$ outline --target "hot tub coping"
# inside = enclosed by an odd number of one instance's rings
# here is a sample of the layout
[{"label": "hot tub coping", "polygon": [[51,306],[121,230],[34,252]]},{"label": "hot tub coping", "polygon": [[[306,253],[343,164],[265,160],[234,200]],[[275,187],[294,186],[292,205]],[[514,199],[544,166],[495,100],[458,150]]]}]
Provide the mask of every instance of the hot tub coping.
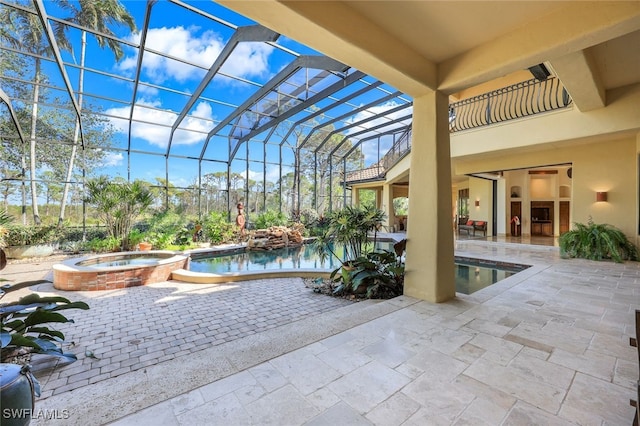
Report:
[{"label": "hot tub coping", "polygon": [[[90,272],[101,271],[99,272],[110,271],[116,269],[120,270],[137,269],[148,266],[156,266],[175,262],[180,260],[189,259],[188,255],[167,250],[153,250],[149,251],[135,251],[119,252],[100,254],[93,254],[77,258],[73,258],[65,260],[60,263],[52,265],[54,270],[65,271]],[[142,256],[148,254],[165,254],[169,256],[158,259],[156,262],[143,265],[124,265],[116,267],[97,267],[89,265],[88,266],[78,265],[80,263],[88,260],[97,259],[97,260],[114,258],[115,259],[128,257],[136,255]]]}]

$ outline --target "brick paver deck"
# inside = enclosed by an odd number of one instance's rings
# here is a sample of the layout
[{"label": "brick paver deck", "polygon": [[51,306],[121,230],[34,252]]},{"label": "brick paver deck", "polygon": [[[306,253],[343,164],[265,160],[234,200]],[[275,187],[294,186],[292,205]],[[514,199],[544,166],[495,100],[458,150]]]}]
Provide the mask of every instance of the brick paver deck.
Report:
[{"label": "brick paver deck", "polygon": [[[77,354],[78,360],[71,364],[50,369],[43,363],[38,371],[39,359],[35,357],[36,374],[42,385],[42,399],[176,358],[189,356],[201,350],[332,310],[353,302],[321,295],[305,287],[303,279],[272,279],[223,284],[194,284],[167,282],[119,290],[91,292],[59,292],[49,283],[30,288],[44,296],[48,293],[62,295],[73,301],[86,301],[91,309],[87,311],[67,311],[67,316],[76,322],[59,326],[71,344],[67,351]],[[91,351],[96,358],[86,356],[85,351]]]}]

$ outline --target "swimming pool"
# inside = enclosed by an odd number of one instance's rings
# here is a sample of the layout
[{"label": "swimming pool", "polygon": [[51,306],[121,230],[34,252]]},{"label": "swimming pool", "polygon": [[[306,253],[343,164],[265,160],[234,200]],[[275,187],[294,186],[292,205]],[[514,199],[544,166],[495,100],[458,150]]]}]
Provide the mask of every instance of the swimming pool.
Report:
[{"label": "swimming pool", "polygon": [[468,295],[487,287],[513,275],[529,267],[529,265],[514,264],[501,262],[491,262],[479,259],[460,257],[456,256],[455,261],[455,274],[456,292]]},{"label": "swimming pool", "polygon": [[[309,245],[304,245],[300,247],[286,248],[269,251],[242,251],[215,255],[209,254],[203,257],[196,257],[192,256],[189,268],[191,272],[214,274],[220,275],[242,273],[256,273],[269,271],[314,270],[332,270],[340,267],[340,263],[333,255],[322,261],[313,247]],[[471,294],[526,269],[528,266],[461,257],[456,256],[455,261],[455,275],[456,291],[463,294]],[[377,249],[391,250],[394,242],[378,242]],[[337,250],[337,254],[341,254],[341,250]]]},{"label": "swimming pool", "polygon": [[[335,256],[330,255],[325,259],[321,259],[312,244],[267,251],[242,251],[234,253],[218,255],[209,255],[205,257],[191,257],[190,271],[207,273],[220,274],[242,272],[255,272],[275,270],[316,269],[332,270],[338,268],[341,264]],[[379,241],[375,244],[377,250],[393,250],[393,242]],[[335,250],[337,256],[342,256],[343,251],[339,248]]]}]

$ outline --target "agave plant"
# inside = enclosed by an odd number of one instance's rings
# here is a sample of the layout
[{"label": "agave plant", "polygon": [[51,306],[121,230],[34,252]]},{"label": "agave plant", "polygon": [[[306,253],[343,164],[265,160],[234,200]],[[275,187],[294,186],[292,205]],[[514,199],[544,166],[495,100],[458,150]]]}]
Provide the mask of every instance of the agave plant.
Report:
[{"label": "agave plant", "polygon": [[638,261],[638,253],[637,249],[628,239],[622,231],[609,224],[596,224],[589,218],[588,224],[575,223],[575,229],[569,231],[561,235],[559,239],[561,254],[566,257],[577,258],[583,258],[593,260],[600,260],[611,259],[619,263],[625,260]]}]

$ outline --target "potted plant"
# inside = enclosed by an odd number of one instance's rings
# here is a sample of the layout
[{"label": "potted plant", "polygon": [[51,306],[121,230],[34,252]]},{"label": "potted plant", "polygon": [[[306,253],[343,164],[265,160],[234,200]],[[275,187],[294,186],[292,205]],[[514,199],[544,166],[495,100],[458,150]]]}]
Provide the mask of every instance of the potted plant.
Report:
[{"label": "potted plant", "polygon": [[[43,297],[34,293],[23,297],[16,301],[0,305],[0,384],[3,390],[0,394],[1,420],[2,425],[27,425],[34,407],[35,396],[40,395],[39,384],[30,371],[27,358],[34,353],[60,357],[72,363],[77,357],[73,354],[64,352],[62,346],[65,337],[62,332],[50,327],[50,323],[72,323],[73,321],[59,311],[71,309],[90,309],[86,302],[72,302],[62,297]],[[29,282],[12,285],[4,285],[0,290],[0,298],[9,292],[35,283]],[[6,265],[4,251],[0,248],[0,267]]]}]

